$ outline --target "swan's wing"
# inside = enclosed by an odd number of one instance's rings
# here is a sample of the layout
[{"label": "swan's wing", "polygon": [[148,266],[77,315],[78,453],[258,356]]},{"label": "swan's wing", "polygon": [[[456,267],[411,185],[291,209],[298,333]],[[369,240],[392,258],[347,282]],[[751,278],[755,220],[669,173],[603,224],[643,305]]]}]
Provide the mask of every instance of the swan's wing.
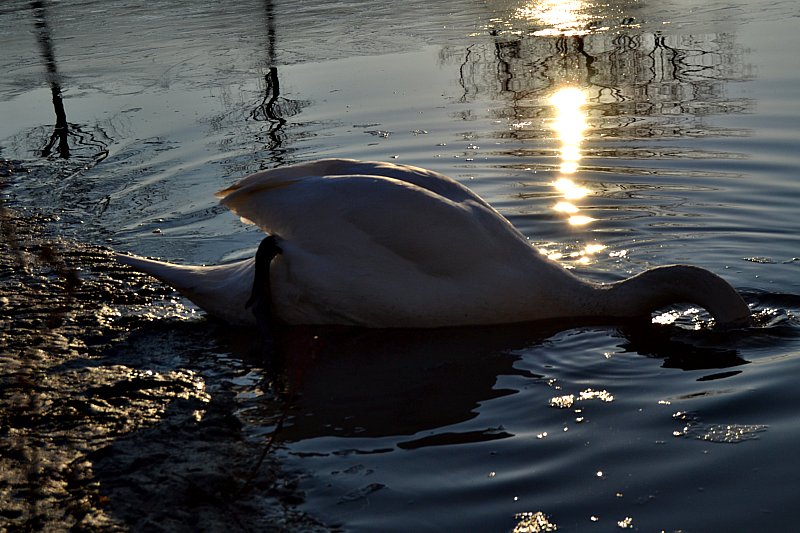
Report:
[{"label": "swan's wing", "polygon": [[[510,223],[476,195],[446,177],[420,170],[406,171],[391,167],[405,179],[363,174],[326,174],[322,171],[366,168],[373,170],[380,164],[334,161],[293,167],[256,174],[221,192],[221,204],[280,238],[282,253],[271,263],[272,294],[283,319],[290,323],[348,323],[377,326],[445,325],[459,323],[485,323],[497,300],[515,292],[521,281],[529,277],[526,267],[540,257]],[[510,317],[492,317],[488,320],[503,321]],[[320,170],[319,174],[308,174],[309,169]]]},{"label": "swan's wing", "polygon": [[248,191],[252,193],[263,187],[271,188],[275,184],[298,178],[313,176],[330,176],[365,175],[391,178],[418,186],[455,202],[460,202],[469,199],[488,207],[487,203],[475,193],[447,176],[433,171],[417,167],[384,162],[364,161],[349,159],[324,159],[315,161],[260,171],[244,178],[230,187],[218,192],[217,196],[223,199],[235,193]]},{"label": "swan's wing", "polygon": [[524,240],[508,221],[481,200],[468,196],[460,201],[456,201],[406,181],[370,175],[280,176],[272,174],[271,178],[228,192],[220,202],[241,217],[253,222],[266,232],[274,234],[298,247],[315,254],[349,254],[355,257],[372,255],[376,245],[399,256],[423,265],[438,262],[457,264],[490,253],[502,253],[507,239]]}]

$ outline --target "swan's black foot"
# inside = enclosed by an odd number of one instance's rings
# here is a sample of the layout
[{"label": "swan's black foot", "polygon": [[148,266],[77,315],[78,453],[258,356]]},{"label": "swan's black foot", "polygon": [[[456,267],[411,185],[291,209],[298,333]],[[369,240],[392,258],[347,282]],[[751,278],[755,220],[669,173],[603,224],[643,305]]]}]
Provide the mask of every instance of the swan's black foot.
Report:
[{"label": "swan's black foot", "polygon": [[263,239],[255,255],[254,276],[251,295],[245,305],[246,309],[251,309],[255,317],[258,328],[260,332],[263,345],[270,353],[274,352],[274,330],[277,322],[272,313],[272,302],[270,280],[270,265],[275,256],[283,252],[278,245],[276,237],[269,236]]}]

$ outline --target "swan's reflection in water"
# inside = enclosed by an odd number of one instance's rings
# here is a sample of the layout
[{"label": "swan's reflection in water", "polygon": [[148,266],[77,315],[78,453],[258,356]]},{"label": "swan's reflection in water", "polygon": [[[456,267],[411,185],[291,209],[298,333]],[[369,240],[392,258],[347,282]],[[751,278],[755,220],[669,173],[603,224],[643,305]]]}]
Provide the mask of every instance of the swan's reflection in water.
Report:
[{"label": "swan's reflection in water", "polygon": [[[513,367],[518,358],[512,351],[541,341],[547,335],[518,327],[489,328],[430,330],[384,330],[328,329],[324,331],[292,330],[280,339],[277,348],[282,355],[285,381],[291,400],[292,421],[281,432],[281,440],[294,441],[321,436],[375,437],[413,435],[422,431],[454,425],[477,417],[479,403],[518,392],[495,387],[499,375],[517,375],[535,380],[541,377]],[[441,437],[442,442],[451,440],[476,442],[510,436],[502,431],[488,431],[469,434],[451,434]],[[436,440],[429,440],[417,444],[434,444]]]},{"label": "swan's reflection in water", "polygon": [[[398,436],[397,447],[406,448],[494,440],[513,436],[502,428],[454,430],[453,426],[477,418],[481,403],[519,392],[497,385],[502,376],[521,377],[525,383],[540,383],[546,388],[547,366],[545,360],[535,361],[545,340],[570,328],[570,324],[526,324],[490,327],[413,330],[375,330],[352,328],[292,328],[278,333],[270,355],[250,346],[250,357],[268,358],[267,386],[285,401],[283,419],[275,433],[278,441],[295,442],[321,437],[375,438]],[[600,324],[572,326],[620,337],[619,350],[663,359],[663,367],[695,370],[728,368],[746,363],[734,349],[716,346],[712,331],[679,331],[675,328],[645,324],[627,324],[609,329]],[[247,335],[245,343],[240,336],[238,353],[252,338]],[[716,371],[704,379],[714,379]],[[525,357],[525,365],[516,364]]]}]

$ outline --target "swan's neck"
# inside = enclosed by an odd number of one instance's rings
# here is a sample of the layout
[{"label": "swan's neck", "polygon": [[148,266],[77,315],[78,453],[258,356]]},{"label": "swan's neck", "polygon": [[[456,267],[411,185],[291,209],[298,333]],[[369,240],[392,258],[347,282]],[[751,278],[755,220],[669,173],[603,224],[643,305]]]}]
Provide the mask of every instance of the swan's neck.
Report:
[{"label": "swan's neck", "polygon": [[714,318],[717,324],[723,326],[733,326],[748,325],[751,319],[749,308],[739,294],[722,278],[702,268],[682,265],[675,265],[655,268],[616,283],[597,286],[595,293],[595,303],[599,315],[622,317],[636,317],[647,316],[652,312],[662,307],[677,303],[692,303],[705,308]]}]

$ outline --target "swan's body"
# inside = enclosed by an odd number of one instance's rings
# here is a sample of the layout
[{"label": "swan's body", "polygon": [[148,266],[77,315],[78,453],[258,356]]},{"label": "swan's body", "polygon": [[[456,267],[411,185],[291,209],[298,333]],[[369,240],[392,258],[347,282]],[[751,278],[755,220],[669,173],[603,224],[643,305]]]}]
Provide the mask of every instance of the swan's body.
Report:
[{"label": "swan's body", "polygon": [[[333,159],[257,172],[218,194],[222,204],[278,239],[281,251],[268,266],[272,314],[284,324],[342,324],[375,327],[429,327],[497,324],[560,318],[645,316],[659,307],[680,301],[703,305],[719,323],[746,323],[750,317],[747,305],[728,283],[704,269],[687,266],[660,267],[615,284],[599,285],[583,281],[539,253],[511,223],[470,190],[441,174],[413,167],[392,164]],[[254,314],[245,307],[254,285],[254,259],[213,267],[180,266],[118,254],[118,259],[169,283],[209,313],[235,324],[255,324]]]}]

